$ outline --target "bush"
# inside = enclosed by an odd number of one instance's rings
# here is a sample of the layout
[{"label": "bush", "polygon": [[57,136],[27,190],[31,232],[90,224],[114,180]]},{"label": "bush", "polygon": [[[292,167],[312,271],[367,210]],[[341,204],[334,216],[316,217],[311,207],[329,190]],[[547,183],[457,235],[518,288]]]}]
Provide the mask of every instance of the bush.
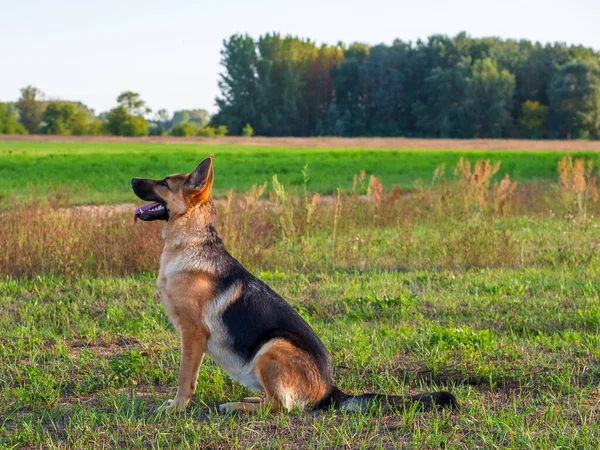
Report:
[{"label": "bush", "polygon": [[75,104],[65,102],[51,101],[47,106],[43,114],[43,123],[41,130],[44,134],[61,135],[85,135],[88,131],[88,117],[85,112],[81,111]]},{"label": "bush", "polygon": [[197,134],[198,136],[207,137],[215,137],[215,128],[211,126],[206,126],[199,129]]},{"label": "bush", "polygon": [[0,103],[0,134],[19,134],[21,135],[28,134],[27,130],[22,124],[18,122],[15,112],[5,103]]},{"label": "bush", "polygon": [[228,130],[227,126],[220,125],[222,126],[218,126],[216,131],[215,134],[216,137],[223,137],[227,135],[228,134]]},{"label": "bush", "polygon": [[148,136],[149,132],[147,122],[143,117],[133,116],[123,124],[122,129],[123,136],[134,136],[132,137]]},{"label": "bush", "polygon": [[87,132],[88,135],[97,136],[107,135],[107,130],[105,129],[105,125],[100,119],[96,119],[89,123],[89,124]]},{"label": "bush", "polygon": [[165,128],[162,123],[151,122],[149,125],[149,135],[152,136],[167,136],[168,134],[167,130]]},{"label": "bush", "polygon": [[248,137],[252,137],[254,134],[254,130],[250,124],[248,122],[243,129],[242,132],[243,136]]},{"label": "bush", "polygon": [[170,136],[181,137],[191,137],[196,135],[196,129],[194,125],[189,122],[183,122],[173,126],[170,131]]},{"label": "bush", "polygon": [[527,100],[522,104],[519,122],[523,136],[527,138],[538,139],[545,137],[545,127],[547,119],[547,107],[536,101]]},{"label": "bush", "polygon": [[147,121],[141,116],[135,116],[129,113],[125,106],[119,106],[108,112],[106,127],[109,133],[118,136],[130,136],[134,137],[145,136],[149,134]]}]

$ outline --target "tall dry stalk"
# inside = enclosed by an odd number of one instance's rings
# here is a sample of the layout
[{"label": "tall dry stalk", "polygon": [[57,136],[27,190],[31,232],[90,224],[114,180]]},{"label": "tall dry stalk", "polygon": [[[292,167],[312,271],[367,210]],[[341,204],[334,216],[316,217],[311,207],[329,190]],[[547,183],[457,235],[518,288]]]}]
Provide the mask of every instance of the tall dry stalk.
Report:
[{"label": "tall dry stalk", "polygon": [[474,205],[478,206],[480,211],[484,209],[487,203],[487,198],[491,179],[493,175],[497,173],[500,167],[501,161],[491,164],[489,160],[478,160],[472,168],[471,163],[461,157],[454,171],[455,176],[459,177],[462,191],[464,205],[467,212],[471,210]]},{"label": "tall dry stalk", "polygon": [[370,178],[369,183],[367,194],[377,207],[381,205],[383,194],[383,187],[382,183],[380,179],[372,175]]},{"label": "tall dry stalk", "polygon": [[279,221],[282,234],[282,240],[289,243],[296,235],[296,231],[294,223],[294,209],[293,202],[288,200],[288,196],[283,185],[278,180],[277,175],[274,175],[272,181],[275,198],[279,211]]},{"label": "tall dry stalk", "polygon": [[580,219],[585,220],[587,216],[588,203],[591,199],[595,204],[598,200],[599,196],[597,188],[597,177],[594,173],[594,165],[592,160],[588,160],[586,165],[584,158],[578,158],[573,162],[572,156],[565,156],[558,162],[558,168],[560,185],[563,195],[575,203],[578,215]]},{"label": "tall dry stalk", "polygon": [[373,228],[377,227],[379,222],[380,210],[383,197],[383,186],[381,180],[375,176],[371,175],[367,192],[368,199],[374,204],[373,213]]},{"label": "tall dry stalk", "polygon": [[354,196],[357,192],[357,188],[360,184],[360,188],[363,193],[365,189],[365,186],[364,181],[366,177],[366,173],[365,170],[361,170],[359,175],[354,174],[353,179],[353,183],[351,192]]},{"label": "tall dry stalk", "polygon": [[497,184],[495,191],[495,198],[496,210],[500,215],[504,215],[507,202],[513,195],[517,187],[517,181],[511,181],[509,175],[505,173],[505,177]]},{"label": "tall dry stalk", "polygon": [[438,180],[442,180],[443,183],[444,179],[444,175],[446,167],[445,163],[440,165],[441,166],[436,167],[432,180],[432,187],[434,186],[437,181]]}]

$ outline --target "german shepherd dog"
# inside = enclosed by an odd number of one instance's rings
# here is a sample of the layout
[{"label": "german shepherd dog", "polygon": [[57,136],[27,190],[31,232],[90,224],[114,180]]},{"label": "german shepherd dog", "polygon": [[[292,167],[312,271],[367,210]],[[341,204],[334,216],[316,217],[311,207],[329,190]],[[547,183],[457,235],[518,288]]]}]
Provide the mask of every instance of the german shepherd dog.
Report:
[{"label": "german shepherd dog", "polygon": [[264,408],[272,412],[289,411],[293,408],[334,408],[352,411],[366,411],[374,407],[384,412],[400,411],[416,401],[423,410],[438,406],[457,407],[456,399],[451,393],[442,391],[406,397],[372,394],[354,396],[344,393],[333,384],[331,363],[326,348],[314,331],[288,303],[268,286],[249,272],[227,252],[217,230],[217,211],[211,195],[214,176],[212,155],[200,163],[192,173],[171,175],[161,180],[138,178],[132,180],[133,191],[140,199],[154,203],[137,208],[133,217],[146,221],[161,220],[166,222],[163,231],[165,243],[160,262],[158,288],[168,317],[182,337],[182,351],[176,396],[162,405],[163,410],[183,410],[196,389],[199,368],[205,354],[209,355],[229,376],[252,389],[264,390],[264,398],[247,398],[242,401],[222,404],[219,408],[221,412],[251,412]]}]

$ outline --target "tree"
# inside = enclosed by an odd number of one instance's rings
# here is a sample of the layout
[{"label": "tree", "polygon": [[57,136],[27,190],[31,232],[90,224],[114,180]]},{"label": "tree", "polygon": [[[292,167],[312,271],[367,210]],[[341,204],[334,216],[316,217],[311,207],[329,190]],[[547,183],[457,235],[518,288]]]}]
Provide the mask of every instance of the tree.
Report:
[{"label": "tree", "polygon": [[[322,45],[309,61],[303,79],[303,91],[302,95],[306,104],[306,128],[309,134],[317,134],[317,128],[322,130],[327,120],[327,114],[335,92],[333,76],[333,71],[339,67],[343,59],[343,49],[341,45],[330,46]],[[321,130],[318,134],[322,134]]]},{"label": "tree", "polygon": [[171,126],[171,122],[169,112],[165,109],[160,109],[154,113],[153,120],[149,121],[148,128],[149,126],[149,135],[154,136],[164,136],[169,135],[167,131]]},{"label": "tree", "polygon": [[215,132],[215,136],[218,137],[225,137],[228,133],[229,131],[227,127],[222,125],[220,126],[218,126]]},{"label": "tree", "polygon": [[242,135],[246,137],[252,137],[254,134],[254,130],[248,122],[244,127],[242,131]]},{"label": "tree", "polygon": [[101,136],[107,134],[107,130],[105,124],[102,120],[96,118],[89,122],[88,130],[87,134],[94,136]]},{"label": "tree", "polygon": [[150,113],[151,113],[151,109],[147,107],[145,102],[141,99],[139,94],[131,91],[125,91],[118,96],[117,99],[118,104],[125,107],[130,115],[142,117]]},{"label": "tree", "polygon": [[366,130],[366,121],[365,106],[368,101],[366,97],[367,93],[367,87],[362,83],[360,69],[362,64],[368,57],[370,49],[366,44],[354,43],[344,52],[344,59],[340,65],[339,69],[334,69],[333,74],[335,86],[334,109],[329,111],[334,114],[329,119],[329,132],[342,131],[345,136],[359,136],[364,134]]},{"label": "tree", "polygon": [[[247,36],[235,35],[224,43],[222,63],[224,68],[219,84],[221,93],[217,100],[218,112],[211,120],[211,126],[226,125],[234,135],[242,134],[246,124],[251,123],[256,135],[283,135],[304,136],[315,135],[374,136],[493,137],[544,136],[547,128],[557,136],[596,136],[594,96],[585,94],[586,101],[569,100],[573,105],[571,118],[564,116],[570,107],[564,99],[575,94],[560,93],[558,76],[558,69],[570,61],[594,65],[600,61],[600,53],[589,48],[560,44],[544,45],[523,40],[491,38],[471,38],[464,32],[453,37],[434,35],[423,41],[408,43],[397,40],[391,45],[368,46],[364,44],[317,46],[310,40],[276,34],[267,34],[255,40]],[[571,132],[560,127],[567,122],[585,121],[587,125],[576,125]],[[545,108],[551,107],[550,94],[552,85],[554,89],[554,107],[547,109],[548,118],[543,125]],[[584,82],[572,72],[578,84],[594,84],[594,75]],[[192,120],[182,113],[181,120]],[[575,113],[582,113],[584,117],[575,118]]]},{"label": "tree", "polygon": [[600,138],[600,71],[597,63],[585,61],[575,61],[563,65],[553,78],[548,94],[550,104],[549,121],[550,136],[562,138]]},{"label": "tree", "polygon": [[298,40],[290,37],[283,38],[278,34],[267,34],[259,39],[257,46],[259,54],[259,58],[257,66],[258,82],[258,91],[257,104],[259,108],[258,118],[255,122],[263,135],[276,136],[303,135],[303,126],[301,112],[304,108],[302,96],[302,72],[298,66],[301,56],[299,47],[302,43]]},{"label": "tree", "polygon": [[257,113],[256,103],[258,95],[257,70],[258,57],[254,40],[247,35],[233,35],[230,39],[223,42],[224,47],[221,53],[221,63],[225,71],[220,75],[219,86],[221,94],[216,100],[219,111],[211,120],[211,124],[222,124],[227,126],[233,134],[239,135],[245,124],[252,120],[256,119]]},{"label": "tree", "polygon": [[158,110],[155,114],[154,121],[157,122],[165,124],[170,121],[170,116],[167,110],[163,108]]},{"label": "tree", "polygon": [[209,114],[206,110],[202,109],[194,109],[190,110],[179,110],[175,112],[171,120],[172,125],[178,124],[184,122],[189,122],[194,124],[197,126],[204,126],[208,124],[209,120]]},{"label": "tree", "polygon": [[515,77],[505,69],[499,69],[496,61],[488,58],[475,61],[472,68],[472,74],[469,79],[469,107],[472,111],[476,137],[483,137],[496,138],[505,137],[510,133],[511,119],[510,113],[515,86]]},{"label": "tree", "polygon": [[283,37],[278,34],[268,34],[263,36],[256,42],[247,36],[234,35],[225,44],[222,62],[225,69],[220,81],[221,95],[217,100],[219,111],[211,120],[212,125],[224,124],[233,134],[240,135],[246,123],[252,122],[256,134],[272,136],[290,135],[307,136],[314,132],[318,124],[322,124],[327,119],[327,112],[334,91],[333,87],[332,68],[340,64],[343,52],[339,46],[333,47],[322,46],[318,49],[313,42],[289,36]]},{"label": "tree", "polygon": [[215,137],[216,131],[215,127],[209,125],[198,129],[198,131],[197,135],[203,137]]},{"label": "tree", "polygon": [[143,117],[151,111],[137,93],[131,91],[127,91],[120,94],[117,98],[118,106],[111,110],[106,115],[106,129],[109,134],[120,136],[135,136],[133,137],[146,136],[149,134],[148,121]]},{"label": "tree", "polygon": [[521,134],[521,136],[532,139],[540,139],[545,137],[546,131],[547,112],[548,108],[537,101],[527,100],[521,106],[519,123]]},{"label": "tree", "polygon": [[107,119],[106,128],[109,133],[116,136],[131,136],[136,137],[143,136],[147,136],[149,133],[147,121],[143,117],[130,114],[126,107],[121,105],[111,110],[107,115]]},{"label": "tree", "polygon": [[88,117],[86,113],[82,111],[73,103],[52,101],[48,103],[43,115],[43,124],[40,129],[44,134],[63,135],[83,135],[88,133]]},{"label": "tree", "polygon": [[432,137],[445,138],[473,138],[474,132],[471,104],[468,100],[469,90],[469,77],[471,70],[467,62],[459,63],[453,67],[444,69],[438,67],[432,70],[424,80],[423,95],[423,100],[416,102],[413,106],[412,111],[416,118],[416,125],[421,134]]},{"label": "tree", "polygon": [[0,103],[0,134],[20,134],[18,135],[28,134],[27,130],[22,124],[18,122],[15,110],[12,106],[6,103]]},{"label": "tree", "polygon": [[44,94],[39,90],[31,85],[21,89],[21,96],[17,102],[17,107],[19,114],[19,121],[22,123],[29,133],[36,133],[39,129],[41,123],[44,110],[44,104],[39,100]]},{"label": "tree", "polygon": [[563,44],[546,45],[544,46],[538,43],[532,45],[525,40],[521,46],[526,57],[522,64],[515,71],[516,86],[515,97],[515,103],[518,108],[528,100],[536,101],[541,105],[548,106],[549,102],[547,94],[555,72],[561,66],[570,60],[569,50],[567,46]]},{"label": "tree", "polygon": [[196,127],[192,123],[188,122],[181,122],[183,123],[176,124],[171,128],[170,132],[171,136],[182,137],[187,137],[196,136]]},{"label": "tree", "polygon": [[367,88],[364,97],[364,111],[367,134],[377,136],[397,136],[411,133],[411,107],[416,93],[412,86],[411,74],[408,69],[412,51],[411,47],[403,42],[396,40],[392,46],[378,45],[370,49],[368,56],[361,65],[359,72],[361,82]]}]

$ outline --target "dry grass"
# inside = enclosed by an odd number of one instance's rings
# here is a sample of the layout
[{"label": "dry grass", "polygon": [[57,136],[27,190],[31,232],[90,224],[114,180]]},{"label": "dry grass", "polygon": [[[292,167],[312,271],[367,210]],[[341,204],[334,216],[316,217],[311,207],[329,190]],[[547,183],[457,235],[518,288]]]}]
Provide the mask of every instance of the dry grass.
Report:
[{"label": "dry grass", "polygon": [[475,163],[472,170],[470,162],[460,158],[454,172],[455,176],[459,176],[464,206],[467,211],[475,205],[482,209],[487,205],[486,197],[489,191],[490,181],[493,175],[499,171],[501,163],[499,160],[492,165],[489,160],[480,160]]},{"label": "dry grass", "polygon": [[597,203],[599,198],[597,187],[597,177],[594,172],[594,165],[592,160],[585,161],[584,158],[578,158],[574,161],[570,156],[566,156],[558,163],[558,168],[561,191],[567,202],[575,203],[577,206],[577,212],[580,219],[585,220],[587,216],[588,205],[590,202]]},{"label": "dry grass", "polygon": [[[352,192],[347,194],[340,190],[333,196],[322,196],[318,194],[290,195],[274,176],[270,199],[264,198],[267,185],[255,186],[242,195],[230,190],[226,201],[219,201],[220,230],[230,252],[251,268],[261,270],[300,270],[308,267],[326,270],[369,270],[377,267],[387,270],[408,270],[433,268],[498,267],[544,263],[560,252],[563,258],[575,258],[588,253],[594,241],[587,238],[560,237],[561,227],[591,227],[587,218],[597,212],[595,184],[591,165],[580,160],[564,159],[559,166],[560,182],[564,202],[555,202],[560,185],[518,185],[507,176],[492,186],[489,178],[499,170],[500,163],[460,161],[454,171],[456,177],[446,180],[443,167],[436,170],[431,184],[403,193],[400,186],[386,193],[379,178],[362,173],[356,176]],[[110,209],[103,207],[66,208],[69,196],[58,191],[47,202],[5,207],[0,210],[0,240],[5,246],[0,258],[0,273],[16,277],[50,274],[65,277],[131,274],[156,271],[162,245],[159,223],[144,223],[134,226],[131,217],[133,206]],[[551,223],[559,237],[548,237],[542,242],[532,240],[523,224],[531,220]],[[576,219],[577,225],[570,224],[571,217]]]},{"label": "dry grass", "polygon": [[206,144],[299,147],[334,148],[369,148],[373,149],[382,148],[430,149],[479,150],[522,150],[587,151],[600,151],[600,141],[576,140],[567,141],[559,140],[528,140],[506,139],[431,139],[409,138],[356,138],[322,137],[301,138],[295,137],[230,137],[216,138],[194,137],[148,137],[134,138],[110,136],[66,136],[32,135],[22,136],[18,135],[0,135],[0,140],[7,140],[29,142],[86,142],[109,143],[131,143],[186,144]]},{"label": "dry grass", "polygon": [[3,244],[3,251],[0,257],[0,273],[16,276],[33,276],[44,273],[67,277],[73,277],[92,274],[129,274],[155,270],[162,243],[156,237],[160,228],[153,223],[144,228],[132,226],[131,215],[119,213],[103,215],[98,213],[90,214],[84,208],[66,213],[48,205],[30,204],[1,211],[0,215],[3,225],[0,229],[0,240]]}]

